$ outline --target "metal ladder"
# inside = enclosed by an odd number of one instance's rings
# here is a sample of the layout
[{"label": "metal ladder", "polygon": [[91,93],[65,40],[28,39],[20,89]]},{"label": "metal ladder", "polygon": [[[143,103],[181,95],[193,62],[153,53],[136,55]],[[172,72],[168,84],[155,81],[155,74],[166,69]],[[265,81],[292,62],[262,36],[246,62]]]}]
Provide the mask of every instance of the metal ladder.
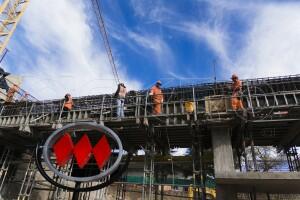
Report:
[{"label": "metal ladder", "polygon": [[125,174],[121,179],[121,184],[120,182],[117,186],[117,191],[116,200],[125,200],[126,188],[126,184],[124,182],[128,181],[126,180],[127,178],[127,174]]},{"label": "metal ladder", "polygon": [[7,174],[9,167],[11,163],[13,153],[11,149],[5,147],[2,152],[1,158],[0,161],[0,194],[2,194],[2,189],[3,191],[4,184],[7,178]]},{"label": "metal ladder", "polygon": [[151,143],[152,144],[147,144],[145,151],[144,162],[144,168],[143,181],[142,200],[147,200],[145,199],[152,200],[154,195],[153,196],[154,188],[153,189],[154,181],[154,160],[155,144]]},{"label": "metal ladder", "polygon": [[29,200],[34,186],[35,184],[35,178],[37,170],[35,163],[34,154],[33,152],[30,157],[29,163],[28,163],[27,167],[22,183],[18,196],[18,200]]},{"label": "metal ladder", "polygon": [[[71,194],[70,193],[70,192],[61,188],[56,187],[54,193],[53,191],[52,198],[50,199],[57,200],[61,200],[68,199],[67,195]],[[68,176],[71,175],[72,170],[73,166],[73,160],[70,160],[68,164],[62,168],[61,169],[60,171],[64,172],[62,173],[67,173]],[[65,185],[67,181],[68,180],[63,179],[59,177],[55,177],[58,181],[59,184]]]}]

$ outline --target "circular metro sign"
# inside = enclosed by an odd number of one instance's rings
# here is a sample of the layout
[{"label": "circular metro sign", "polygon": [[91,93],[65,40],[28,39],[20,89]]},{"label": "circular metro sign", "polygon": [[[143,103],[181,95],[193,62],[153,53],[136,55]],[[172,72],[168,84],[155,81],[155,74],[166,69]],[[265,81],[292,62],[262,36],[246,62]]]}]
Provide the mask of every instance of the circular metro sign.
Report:
[{"label": "circular metro sign", "polygon": [[[116,173],[119,169],[123,154],[123,148],[121,140],[116,133],[107,127],[102,125],[90,122],[78,122],[70,124],[58,129],[49,136],[42,148],[38,147],[36,152],[36,158],[38,169],[45,178],[53,184],[55,181],[49,177],[43,168],[41,163],[42,157],[46,165],[54,174],[63,179],[77,183],[86,182],[94,182],[104,180],[108,177],[116,177]],[[97,165],[97,173],[95,174],[84,176],[77,176],[71,173],[64,173],[61,169],[72,163],[76,163],[77,168],[80,170],[85,171],[92,159],[93,166]],[[112,148],[117,150],[117,155],[112,160]],[[62,188],[74,190],[75,189],[63,185]],[[55,183],[56,187],[62,185]],[[111,160],[115,162],[108,164]],[[129,161],[127,157],[127,166]],[[99,189],[99,187],[92,187]],[[113,143],[113,147],[110,145]]]}]

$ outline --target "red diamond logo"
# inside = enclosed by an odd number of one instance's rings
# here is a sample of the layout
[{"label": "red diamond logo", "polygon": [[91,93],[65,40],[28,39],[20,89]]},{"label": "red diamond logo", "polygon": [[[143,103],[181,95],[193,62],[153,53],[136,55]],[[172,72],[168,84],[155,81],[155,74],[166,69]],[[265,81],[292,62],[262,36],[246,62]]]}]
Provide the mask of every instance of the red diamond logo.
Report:
[{"label": "red diamond logo", "polygon": [[111,154],[111,149],[109,144],[105,135],[98,141],[98,142],[93,149],[93,153],[96,161],[99,168],[100,169],[105,165],[109,158]]},{"label": "red diamond logo", "polygon": [[92,150],[92,147],[89,139],[87,135],[85,133],[80,140],[75,146],[73,152],[78,164],[79,168],[81,168],[81,169],[86,165],[90,158]]},{"label": "red diamond logo", "polygon": [[103,168],[103,167],[107,162],[111,154],[111,149],[107,139],[105,135],[101,138],[95,146],[96,147],[92,148],[90,141],[87,135],[85,133],[74,147],[71,136],[67,133],[66,133],[57,141],[53,147],[54,154],[56,155],[56,160],[58,165],[62,167],[63,167],[72,156],[73,153],[74,155],[78,165],[81,170],[87,164],[90,158],[92,153],[93,153],[99,169]]},{"label": "red diamond logo", "polygon": [[73,143],[71,137],[68,133],[67,133],[63,135],[63,137],[54,144],[53,149],[54,153],[56,157],[57,164],[62,167],[66,164],[69,159],[71,158],[73,149]]}]

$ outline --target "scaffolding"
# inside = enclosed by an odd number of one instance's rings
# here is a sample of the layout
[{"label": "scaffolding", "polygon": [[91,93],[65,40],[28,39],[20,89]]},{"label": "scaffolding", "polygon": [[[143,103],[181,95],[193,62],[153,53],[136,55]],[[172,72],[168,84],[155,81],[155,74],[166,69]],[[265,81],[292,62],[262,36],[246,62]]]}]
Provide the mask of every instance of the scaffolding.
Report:
[{"label": "scaffolding", "polygon": [[[166,193],[165,188],[166,184],[174,189],[176,185],[174,175],[171,182],[163,172],[159,178],[160,165],[155,161],[155,156],[160,155],[169,156],[171,149],[176,147],[191,148],[190,170],[193,182],[189,182],[187,187],[192,186],[195,199],[208,198],[206,189],[207,177],[209,168],[205,163],[206,156],[211,147],[210,127],[223,123],[231,127],[232,142],[236,150],[239,171],[261,171],[254,149],[257,146],[280,146],[283,138],[293,125],[297,125],[300,120],[299,110],[300,94],[300,75],[294,76],[247,80],[243,81],[243,93],[241,97],[247,112],[246,117],[241,111],[233,111],[230,106],[231,92],[229,88],[230,82],[220,82],[212,84],[203,84],[163,89],[165,101],[163,105],[162,113],[158,115],[153,115],[151,110],[152,102],[148,95],[148,91],[144,90],[129,93],[125,102],[125,116],[120,122],[116,116],[116,99],[111,95],[99,95],[74,98],[74,109],[63,115],[62,107],[64,103],[63,99],[29,102],[17,102],[10,105],[3,105],[0,114],[0,126],[3,136],[3,143],[16,142],[20,140],[21,148],[25,148],[36,145],[36,139],[44,140],[57,126],[80,121],[91,121],[106,125],[115,131],[120,137],[124,143],[124,149],[144,150],[145,154],[143,162],[143,178],[140,182],[142,200],[158,199],[159,191],[162,199]],[[34,181],[35,174],[33,165],[29,162],[26,173],[21,182],[20,199],[25,199],[30,196],[38,183]],[[298,140],[294,137],[295,147],[288,148],[284,145],[289,171],[299,171],[299,160],[297,152]],[[12,154],[10,149],[4,148],[1,160],[1,191],[6,180]],[[125,195],[129,190],[127,186],[130,180],[122,179],[116,186],[116,200],[125,199]],[[71,192],[53,187],[49,189],[49,199],[62,199],[71,197]],[[104,188],[93,192],[80,193],[80,198],[98,199],[104,199],[108,191]],[[69,167],[60,169],[66,174],[71,173],[72,169],[69,164]],[[256,192],[252,191],[247,197],[255,199]],[[171,156],[172,172],[174,172],[173,158]],[[68,184],[61,180],[61,184]],[[186,109],[189,104],[191,109]]]},{"label": "scaffolding", "polygon": [[285,153],[286,153],[288,164],[290,171],[300,171],[300,161],[296,146],[293,146],[288,149],[287,149]]},{"label": "scaffolding", "polygon": [[153,127],[149,127],[148,131],[147,143],[145,148],[144,149],[145,154],[144,159],[143,183],[142,196],[142,200],[152,200],[154,197],[154,164],[155,148],[155,144],[153,140],[154,135],[154,131]]}]

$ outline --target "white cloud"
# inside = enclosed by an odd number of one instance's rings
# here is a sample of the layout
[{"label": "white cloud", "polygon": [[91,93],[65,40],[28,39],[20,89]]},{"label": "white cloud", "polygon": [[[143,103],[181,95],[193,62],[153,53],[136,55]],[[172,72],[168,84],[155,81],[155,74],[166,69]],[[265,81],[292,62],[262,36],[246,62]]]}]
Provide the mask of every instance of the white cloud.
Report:
[{"label": "white cloud", "polygon": [[151,0],[131,0],[130,3],[135,15],[135,16],[143,18],[145,21],[146,19],[146,23],[153,22],[157,22],[159,23],[164,21],[170,17],[173,13],[171,10],[164,6],[163,7],[163,2],[158,0],[153,1]]},{"label": "white cloud", "polygon": [[[172,10],[160,1],[155,1],[131,0],[131,3],[136,16],[141,17],[144,21],[157,23],[160,26],[171,29],[171,31],[179,31],[185,34],[180,37],[188,37],[195,41],[200,42],[205,44],[217,55],[219,59],[226,63],[222,66],[227,66],[231,65],[231,61],[228,54],[227,48],[229,41],[228,34],[225,27],[223,27],[222,23],[223,22],[219,21],[223,12],[224,6],[222,1],[208,1],[211,5],[210,14],[211,19],[205,20],[187,20],[189,15],[184,15],[173,10]],[[136,41],[139,41],[141,45],[150,48],[158,50],[154,45],[156,45],[158,41],[149,40],[149,36],[147,39],[149,44],[136,38]],[[161,43],[166,47],[167,47],[167,43]],[[231,7],[236,4],[230,4]],[[173,54],[170,49],[170,55]],[[166,58],[165,54],[163,57],[161,58]],[[172,74],[169,70],[168,74]],[[163,52],[169,52],[164,50]],[[164,48],[169,49],[171,48]]]},{"label": "white cloud", "polygon": [[[183,21],[175,25],[169,25],[169,27],[188,34],[195,41],[205,42],[209,48],[213,50],[220,61],[218,64],[222,66],[222,78],[228,78],[232,72],[239,73],[241,77],[246,78],[286,75],[300,73],[300,58],[299,54],[300,50],[300,3],[268,1],[269,2],[260,2],[250,1],[246,2],[237,0],[231,1],[225,1],[219,0],[207,1],[211,5],[210,12],[210,18],[205,21],[195,22],[197,21]],[[247,30],[239,35],[232,33],[232,27],[228,27],[228,23],[229,15],[236,15],[244,24]],[[237,48],[237,43],[242,45]]]},{"label": "white cloud", "polygon": [[[238,0],[227,1],[219,0],[206,1],[211,4],[211,18],[215,17],[215,23],[217,27],[216,31],[209,32],[202,28],[195,28],[196,31],[190,31],[191,33],[199,31],[198,35],[211,35],[207,37],[203,37],[206,41],[209,47],[215,51],[221,62],[223,77],[228,78],[231,73],[235,72],[244,78],[248,78],[296,74],[300,73],[300,58],[299,54],[300,50],[300,3],[289,1],[284,2],[272,1],[250,1],[246,2]],[[227,25],[228,15],[236,15],[244,24],[247,29],[238,39],[236,35],[232,35],[229,27],[219,25],[222,23]],[[236,48],[236,42],[242,43],[241,48]]]},{"label": "white cloud", "polygon": [[[154,22],[160,25],[183,33],[197,42],[205,43],[215,54],[219,59],[218,65],[222,65],[222,78],[228,78],[233,71],[246,78],[250,77],[283,75],[300,73],[300,57],[298,53],[300,49],[300,3],[264,2],[225,1],[217,0],[208,1],[211,5],[210,18],[197,21],[189,21],[180,14],[159,2],[149,1],[141,1],[131,0],[136,16],[150,23]],[[106,55],[95,40],[88,22],[89,15],[86,8],[86,1],[82,0],[74,2],[73,0],[32,0],[21,22],[24,32],[22,44],[16,45],[16,41],[10,41],[15,45],[9,48],[17,53],[16,60],[18,67],[17,72],[25,75],[24,87],[37,97],[43,99],[62,97],[64,93],[69,92],[75,96],[113,92],[115,88],[113,77]],[[110,35],[116,39],[123,42],[130,48],[146,58],[154,60],[158,68],[163,66],[167,74],[174,72],[175,58],[172,50],[161,33],[139,29],[135,30],[129,30],[121,25],[116,28],[113,23],[113,27],[109,27]],[[235,15],[246,24],[247,30],[237,38],[231,31],[226,20],[230,19],[229,15]],[[117,60],[121,76],[130,88],[140,88],[140,83],[128,79],[125,66]],[[236,48],[236,42],[243,44]],[[114,56],[118,53],[113,48]]]},{"label": "white cloud", "polygon": [[196,40],[200,41],[204,41],[221,59],[227,63],[229,62],[228,56],[227,53],[227,33],[222,29],[218,26],[209,26],[208,24],[204,23],[188,22],[184,22],[181,26],[183,31],[187,33],[191,36]]},{"label": "white cloud", "polygon": [[[157,35],[145,34],[139,34],[135,32],[129,31],[128,34],[128,38],[132,40],[138,47],[139,50],[141,47],[151,52],[151,54],[146,54],[148,58],[154,57],[158,65],[157,67],[159,67],[163,66],[168,71],[172,70],[172,68],[174,64],[174,60],[172,51],[168,45],[162,38]],[[145,51],[141,53],[145,54]],[[138,50],[136,50],[140,52],[142,51]]]},{"label": "white cloud", "polygon": [[246,42],[247,42],[245,48],[241,51],[240,56],[235,62],[233,70],[245,77],[254,77],[286,75],[300,73],[300,69],[299,65],[300,61],[300,17],[300,4],[285,4],[277,3],[279,4],[266,5],[260,9],[259,13],[253,21],[252,27],[249,33],[245,38]]},{"label": "white cloud", "polygon": [[[41,99],[60,98],[69,91],[74,96],[78,96],[112,92],[116,89],[116,87],[106,53],[95,41],[91,28],[88,23],[89,14],[85,6],[87,2],[83,0],[78,1],[66,0],[32,0],[21,22],[24,31],[23,33],[26,40],[23,45],[14,45],[12,49],[18,53],[24,53],[29,57],[17,60],[19,66],[17,71],[25,75],[25,80],[24,87],[34,95]],[[130,89],[137,89],[141,87],[137,81],[129,80],[123,65],[117,61],[120,75]],[[33,63],[33,66],[26,65],[26,63]],[[100,37],[100,33],[95,36]]]},{"label": "white cloud", "polygon": [[111,22],[109,25],[109,29],[111,32],[111,36],[115,39],[127,46],[133,51],[148,60],[147,62],[152,62],[156,63],[154,67],[161,69],[161,67],[168,71],[172,71],[175,64],[175,60],[173,52],[168,43],[164,39],[163,35],[155,33],[151,33],[144,31],[134,31],[122,26],[122,25],[115,24]]},{"label": "white cloud", "polygon": [[144,36],[140,34],[134,33],[136,32],[129,31],[128,33],[128,37],[133,40],[140,46],[144,48],[146,48],[152,51],[156,54],[158,54],[162,53],[163,49],[165,45],[161,40],[160,38],[153,36],[155,37],[148,36]]}]

